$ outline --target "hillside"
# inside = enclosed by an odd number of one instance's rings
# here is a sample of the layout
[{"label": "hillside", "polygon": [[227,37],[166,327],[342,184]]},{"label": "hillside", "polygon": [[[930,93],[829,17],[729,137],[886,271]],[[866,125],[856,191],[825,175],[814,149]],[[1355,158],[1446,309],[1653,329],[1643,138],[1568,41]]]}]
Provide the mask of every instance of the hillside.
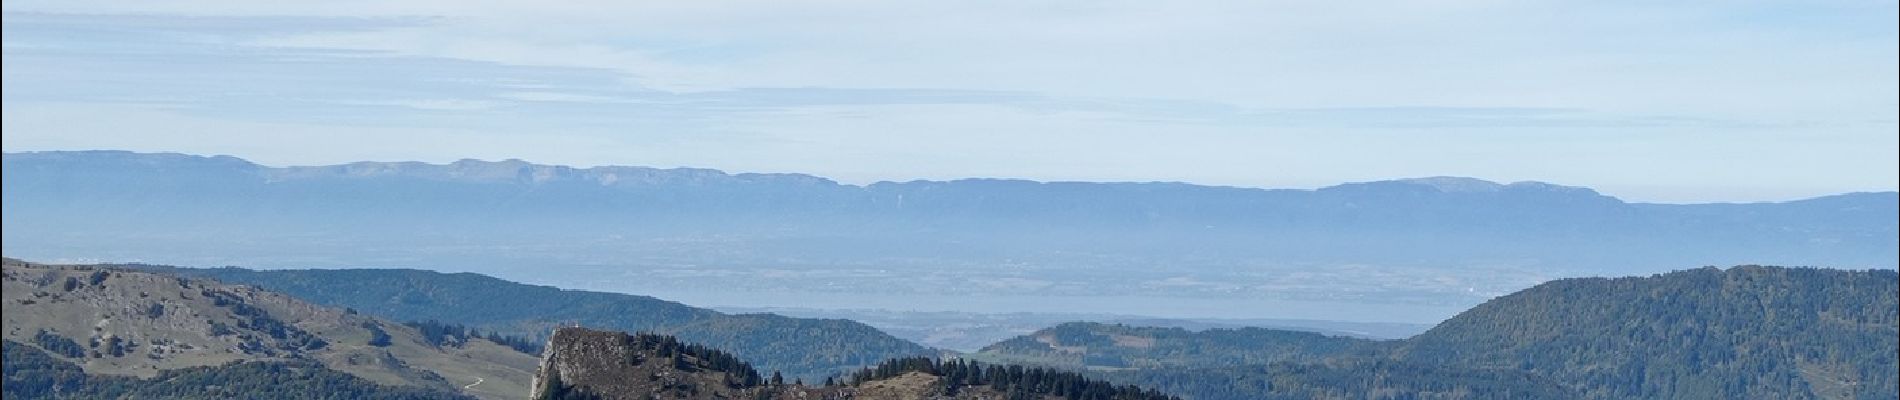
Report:
[{"label": "hillside", "polygon": [[1850,271],[1822,269],[1743,266],[1726,269],[1704,268],[1645,277],[1570,279],[1551,282],[1487,302],[1405,342],[1393,354],[1394,358],[1416,362],[1518,370],[1545,376],[1577,388],[1588,398],[1663,398],[1688,399],[1763,398],[1888,399],[1900,396],[1900,355],[1900,275],[1890,270]]},{"label": "hillside", "polygon": [[1087,375],[1112,382],[1136,384],[1193,400],[1427,399],[1456,400],[1494,399],[1499,400],[1533,399],[1548,400],[1577,399],[1576,392],[1562,382],[1517,370],[1422,364],[1373,359],[1346,358],[1307,363],[1286,362],[1273,364],[1220,367],[1147,369],[1097,372]]},{"label": "hillside", "polygon": [[1395,342],[1332,336],[1309,332],[1254,328],[1218,328],[1195,331],[1184,329],[1078,322],[1062,324],[988,346],[968,358],[985,361],[1047,366],[1081,371],[1087,376],[1113,382],[1133,384],[1196,400],[1362,399],[1388,397],[1426,399],[1564,399],[1577,397],[1568,387],[1538,375],[1512,370],[1401,362],[1381,359]]},{"label": "hillside", "polygon": [[164,370],[149,378],[107,375],[89,375],[73,363],[32,346],[5,339],[0,345],[4,347],[5,383],[0,392],[7,399],[31,399],[100,400],[137,398],[206,399],[256,398],[261,399],[330,399],[341,398],[367,400],[464,400],[472,397],[444,391],[419,388],[382,385],[308,361],[258,361]]},{"label": "hillside", "polygon": [[449,393],[463,393],[489,399],[516,398],[527,390],[535,357],[478,337],[449,343],[424,336],[415,328],[337,308],[328,308],[258,288],[102,266],[59,266],[32,264],[7,259],[4,268],[4,339],[45,351],[59,361],[73,363],[89,375],[152,378],[194,368],[224,366],[233,362],[292,362],[302,366],[317,365],[378,384]]},{"label": "hillside", "polygon": [[1148,369],[1235,366],[1295,361],[1314,361],[1345,354],[1354,348],[1374,343],[1367,340],[1323,335],[1317,333],[1257,328],[1221,328],[1193,331],[1180,328],[1162,328],[1078,322],[1063,324],[993,344],[969,357],[992,361],[1093,369]]},{"label": "hillside", "polygon": [[1212,336],[1179,330],[1092,324],[1067,324],[992,345],[976,356],[1088,369],[1091,376],[1160,389],[1195,400],[1329,398],[1351,399],[1405,393],[1421,398],[1464,399],[1555,398],[1610,399],[1635,398],[1674,399],[1793,398],[1840,399],[1890,399],[1900,396],[1900,337],[1900,275],[1893,271],[1740,266],[1726,269],[1706,268],[1642,277],[1557,280],[1491,300],[1408,340],[1364,341],[1348,346],[1322,345],[1348,339],[1289,342],[1292,332],[1250,337],[1227,332]]},{"label": "hillside", "polygon": [[362,313],[400,321],[438,320],[539,340],[554,327],[575,323],[599,328],[673,335],[687,341],[726,350],[763,369],[813,380],[893,358],[933,354],[931,350],[859,323],[840,319],[799,319],[766,314],[731,315],[643,296],[558,289],[553,287],[521,284],[470,273],[449,274],[417,270],[380,269],[322,270],[251,270],[235,268],[195,269],[137,265],[138,268],[255,286],[288,294],[319,304],[348,308]]},{"label": "hillside", "polygon": [[536,400],[573,399],[628,400],[660,398],[677,399],[852,399],[873,400],[974,399],[1167,400],[1171,397],[1133,387],[1115,386],[1073,374],[1032,368],[989,366],[959,361],[941,361],[928,358],[895,359],[856,372],[842,379],[828,378],[821,383],[762,376],[746,364],[718,350],[684,344],[668,336],[592,330],[584,328],[559,328],[551,337],[532,391]]}]

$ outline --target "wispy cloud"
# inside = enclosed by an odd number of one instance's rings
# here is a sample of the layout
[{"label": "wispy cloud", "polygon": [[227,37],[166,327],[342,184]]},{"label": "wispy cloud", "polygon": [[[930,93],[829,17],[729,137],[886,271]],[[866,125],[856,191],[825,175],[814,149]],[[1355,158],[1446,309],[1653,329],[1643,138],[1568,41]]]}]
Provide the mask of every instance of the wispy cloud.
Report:
[{"label": "wispy cloud", "polygon": [[[1503,127],[1582,126],[1616,127],[1697,124],[1746,126],[1752,123],[1676,116],[1621,115],[1576,109],[1505,107],[1369,107],[1293,108],[1248,107],[1219,102],[1138,98],[1071,97],[1020,91],[919,88],[742,88],[680,92],[642,86],[612,70],[596,68],[525,66],[453,58],[405,55],[383,50],[341,49],[286,44],[257,38],[325,32],[371,33],[431,25],[429,18],[172,17],[168,16],[9,14],[9,55],[20,69],[8,74],[21,85],[6,92],[15,101],[165,102],[178,107],[228,113],[252,110],[272,118],[363,116],[365,106],[394,107],[409,110],[486,112],[504,108],[561,115],[603,112],[599,108],[636,109],[688,119],[754,112],[780,112],[801,107],[982,104],[1045,112],[1073,112],[1132,122],[1266,126],[1397,127]],[[73,62],[86,62],[87,69],[71,69]],[[268,110],[298,110],[289,115]]]},{"label": "wispy cloud", "polygon": [[[285,132],[461,132],[493,143],[480,151],[518,151],[536,140],[564,140],[595,145],[594,159],[548,151],[546,162],[652,163],[825,173],[850,180],[986,175],[1081,179],[1164,179],[1247,185],[1295,184],[1437,174],[1658,187],[1709,179],[1728,185],[1790,188],[1825,181],[1842,188],[1891,189],[1893,161],[1896,47],[1892,2],[1761,2],[1693,5],[1640,3],[1366,2],[1351,5],[1214,1],[1163,4],[1082,2],[965,4],[857,2],[619,3],[560,8],[532,2],[249,2],[238,4],[179,2],[22,1],[5,3],[4,96],[9,115],[8,149],[138,142],[121,133],[85,132],[48,119],[87,106],[206,129],[272,128]],[[1729,159],[1812,158],[1801,174],[1769,171]],[[460,158],[434,146],[411,146],[409,158]],[[341,143],[321,161],[357,159]],[[181,139],[174,151],[219,145]],[[1560,158],[1567,166],[1524,167]]]}]

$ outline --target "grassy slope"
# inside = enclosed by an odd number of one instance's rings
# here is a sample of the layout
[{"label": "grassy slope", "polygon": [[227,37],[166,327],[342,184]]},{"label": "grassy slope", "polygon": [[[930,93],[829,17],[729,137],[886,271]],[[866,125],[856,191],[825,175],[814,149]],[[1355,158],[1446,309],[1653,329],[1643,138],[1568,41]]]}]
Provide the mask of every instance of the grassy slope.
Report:
[{"label": "grassy slope", "polygon": [[299,270],[253,270],[234,268],[198,269],[140,266],[144,268],[264,287],[330,306],[347,307],[364,313],[402,321],[438,320],[509,334],[541,339],[555,327],[572,324],[605,329],[662,333],[728,351],[767,371],[778,370],[810,380],[845,372],[891,358],[935,353],[930,349],[889,335],[862,323],[847,320],[791,318],[772,315],[731,315],[644,296],[571,290],[517,283],[477,274],[395,269]]},{"label": "grassy slope", "polygon": [[[281,294],[255,288],[120,269],[82,266],[41,266],[9,260],[5,264],[4,338],[33,345],[41,330],[102,354],[61,358],[78,363],[89,373],[152,377],[162,370],[222,364],[234,360],[314,359],[334,369],[379,383],[456,391],[478,379],[484,381],[467,392],[485,398],[517,398],[526,392],[538,358],[478,339],[460,347],[429,345],[416,330],[393,322],[312,304]],[[388,346],[371,346],[372,330],[381,330],[390,337]],[[116,356],[109,351],[114,337],[127,347]],[[67,282],[78,283],[67,291]]]}]

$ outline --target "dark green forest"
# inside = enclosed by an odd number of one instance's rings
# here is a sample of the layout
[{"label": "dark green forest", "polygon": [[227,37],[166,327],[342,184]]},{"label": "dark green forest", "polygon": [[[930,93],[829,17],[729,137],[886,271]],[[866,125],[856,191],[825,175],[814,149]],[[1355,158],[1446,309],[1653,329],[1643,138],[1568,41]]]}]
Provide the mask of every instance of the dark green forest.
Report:
[{"label": "dark green forest", "polygon": [[1479,305],[1406,342],[1392,353],[1393,358],[1418,363],[1519,370],[1565,382],[1587,398],[1659,398],[1684,399],[1785,398],[1888,399],[1900,398],[1900,355],[1900,276],[1891,270],[1848,271],[1828,269],[1742,266],[1727,269],[1705,268],[1644,277],[1568,279],[1550,282]]},{"label": "dark green forest", "polygon": [[[1291,362],[1248,363],[1228,354],[1194,356],[1187,350],[1211,344],[1244,349],[1252,339],[1258,349],[1277,349],[1290,335],[1226,341],[1232,333],[1213,331],[1188,334],[1167,330],[1079,324],[1052,331],[1062,345],[1086,344],[1088,354],[1077,356],[1092,365],[1157,365],[1162,359],[1193,367],[1090,368],[1088,375],[1156,388],[1197,400],[1300,398],[1442,398],[1725,399],[1752,398],[1894,399],[1899,396],[1900,346],[1900,275],[1890,270],[1849,271],[1828,269],[1745,266],[1726,269],[1706,268],[1643,277],[1562,279],[1494,299],[1463,313],[1412,339],[1384,342],[1364,341],[1316,362],[1299,362],[1313,353],[1280,349]],[[1158,339],[1145,349],[1113,345],[1113,335],[1138,334],[1144,329]],[[992,347],[1001,350],[1049,352],[1050,345],[1020,337]]]},{"label": "dark green forest", "polygon": [[510,348],[523,353],[533,355],[540,355],[545,342],[512,335],[504,335],[494,332],[483,333],[478,329],[458,324],[449,323],[433,320],[405,322],[404,325],[416,328],[426,342],[435,347],[452,346],[459,347],[467,343],[470,338],[481,338]]},{"label": "dark green forest", "polygon": [[1173,368],[1094,372],[1087,375],[1115,382],[1131,382],[1189,399],[1249,399],[1272,400],[1321,399],[1572,399],[1578,396],[1568,386],[1527,372],[1501,369],[1473,369],[1450,366],[1431,366],[1375,359],[1356,361],[1332,361],[1320,363],[1285,363],[1213,368]]},{"label": "dark green forest", "polygon": [[907,373],[918,372],[940,377],[943,395],[953,395],[965,387],[986,386],[1005,395],[1009,399],[1043,399],[1047,396],[1069,400],[1178,400],[1161,392],[1130,385],[1118,385],[1085,377],[1077,373],[1056,369],[1010,365],[991,365],[958,359],[944,360],[922,357],[912,357],[892,360],[853,373],[847,381],[853,384],[896,377]]}]

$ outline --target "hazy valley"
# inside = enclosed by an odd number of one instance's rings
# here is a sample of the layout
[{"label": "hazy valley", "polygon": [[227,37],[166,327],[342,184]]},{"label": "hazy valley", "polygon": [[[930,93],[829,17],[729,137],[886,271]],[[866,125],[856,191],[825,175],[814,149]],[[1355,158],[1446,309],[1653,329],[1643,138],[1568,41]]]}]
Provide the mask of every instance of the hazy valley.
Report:
[{"label": "hazy valley", "polygon": [[[1895,355],[1900,349],[1900,275],[1890,270],[1857,271],[1748,266],[1686,270],[1647,277],[1565,279],[1493,299],[1412,338],[1382,341],[1307,331],[1199,326],[1194,328],[1067,322],[987,345],[975,353],[931,352],[854,322],[720,313],[650,298],[529,286],[476,275],[402,270],[293,270],[191,269],[155,266],[51,266],[7,261],[8,395],[34,399],[63,391],[76,399],[125,393],[214,395],[219,391],[167,382],[201,382],[209,376],[251,376],[273,384],[230,391],[344,384],[357,379],[383,386],[355,385],[361,396],[471,396],[489,398],[546,398],[774,398],[905,399],[944,395],[972,398],[1037,394],[1076,399],[1159,398],[1170,394],[1188,399],[1356,398],[1405,392],[1426,398],[1728,398],[1767,393],[1780,397],[1875,399],[1900,394]],[[567,332],[573,324],[600,329],[669,333],[675,336]],[[338,288],[366,283],[379,290],[351,291]],[[875,353],[878,340],[904,344]]]},{"label": "hazy valley", "polygon": [[1289,319],[1432,324],[1492,297],[1561,277],[1656,273],[1685,266],[1757,263],[1893,269],[1900,197],[1893,192],[1844,194],[1791,202],[1734,204],[1653,204],[1625,202],[1588,189],[1533,182],[1501,184],[1466,178],[1434,178],[1344,184],[1312,190],[1271,190],[1164,183],[1042,182],[988,179],[898,182],[853,186],[802,174],[731,174],[714,170],[566,166],[467,160],[450,164],[364,162],[334,166],[266,167],[235,158],[117,152],[36,152],[5,155],[5,251],[12,256],[73,262],[120,261],[263,267],[406,267],[478,272],[516,281],[591,290],[652,295],[708,307],[768,307],[978,313],[1083,313],[1185,319]]}]

